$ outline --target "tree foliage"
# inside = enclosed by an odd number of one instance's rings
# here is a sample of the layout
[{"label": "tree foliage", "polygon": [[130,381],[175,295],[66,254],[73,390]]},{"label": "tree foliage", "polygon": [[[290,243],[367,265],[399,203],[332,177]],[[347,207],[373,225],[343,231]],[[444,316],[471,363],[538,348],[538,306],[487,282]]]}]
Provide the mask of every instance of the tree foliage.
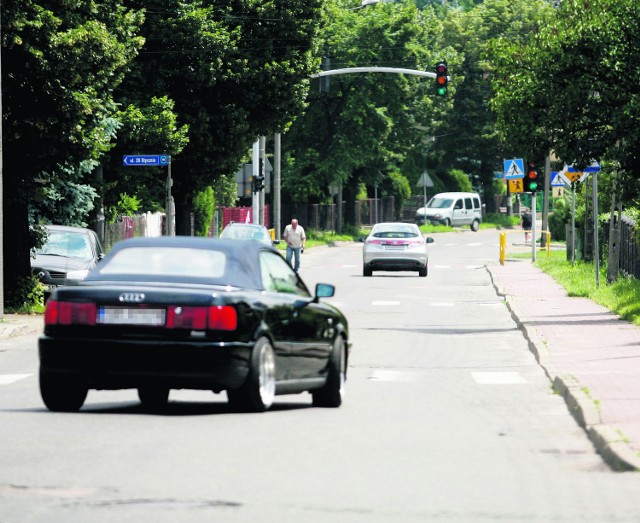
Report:
[{"label": "tree foliage", "polygon": [[2,43],[3,136],[3,212],[12,219],[12,235],[5,235],[4,282],[8,303],[21,300],[22,283],[30,274],[29,251],[35,240],[29,229],[29,203],[33,195],[39,192],[38,179],[54,180],[51,194],[65,185],[69,188],[82,181],[76,177],[84,171],[68,167],[95,160],[109,148],[110,132],[109,118],[114,110],[112,91],[122,79],[128,65],[136,54],[142,42],[136,34],[143,20],[141,12],[124,8],[118,0],[60,0],[54,3],[37,0],[9,0],[1,3]]},{"label": "tree foliage", "polygon": [[[362,182],[371,188],[381,183],[392,172],[400,172],[414,183],[420,175],[415,159],[425,133],[433,129],[434,118],[442,109],[435,106],[433,98],[433,83],[414,75],[367,73],[329,76],[328,89],[319,90],[320,82],[314,83],[315,90],[310,93],[306,112],[294,124],[285,138],[286,164],[283,179],[283,191],[292,201],[303,199],[321,201],[328,198],[330,185],[340,185],[350,192],[347,201],[355,199],[355,190]],[[325,18],[327,22],[320,36],[319,50],[329,60],[331,69],[364,66],[376,66],[430,70],[444,53],[441,44],[441,25],[432,9],[418,10],[413,3],[380,4],[357,10],[349,9],[343,0],[332,0],[326,4]],[[447,51],[452,63],[456,60],[456,53]],[[407,164],[412,172],[407,172]]]},{"label": "tree foliage", "polygon": [[188,233],[190,211],[193,197],[223,175],[233,174],[241,160],[258,136],[271,134],[286,127],[302,108],[314,61],[311,52],[319,21],[321,0],[311,0],[304,3],[292,0],[278,1],[236,0],[231,2],[216,0],[123,0],[126,5],[136,9],[145,9],[147,18],[142,30],[146,43],[135,63],[135,68],[122,86],[123,99],[134,105],[143,106],[148,96],[165,97],[174,102],[178,126],[188,125],[188,141],[181,153],[173,159],[174,194],[177,208],[177,229],[179,233]]}]

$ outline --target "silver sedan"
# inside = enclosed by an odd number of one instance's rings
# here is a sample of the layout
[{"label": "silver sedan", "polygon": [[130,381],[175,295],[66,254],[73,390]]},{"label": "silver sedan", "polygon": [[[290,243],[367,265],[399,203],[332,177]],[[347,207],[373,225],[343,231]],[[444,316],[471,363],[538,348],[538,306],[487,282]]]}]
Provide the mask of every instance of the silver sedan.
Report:
[{"label": "silver sedan", "polygon": [[418,271],[419,276],[426,277],[428,272],[428,259],[427,244],[434,241],[432,237],[425,238],[417,225],[409,223],[393,222],[375,224],[364,243],[363,254],[363,277],[372,276],[373,271]]}]

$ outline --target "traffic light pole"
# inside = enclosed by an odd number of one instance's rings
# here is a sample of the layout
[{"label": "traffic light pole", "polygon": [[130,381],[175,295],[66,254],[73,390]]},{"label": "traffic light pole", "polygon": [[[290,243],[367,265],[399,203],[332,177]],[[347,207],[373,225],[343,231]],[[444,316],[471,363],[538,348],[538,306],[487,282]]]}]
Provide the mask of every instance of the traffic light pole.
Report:
[{"label": "traffic light pole", "polygon": [[536,216],[537,212],[536,207],[536,201],[537,199],[535,191],[530,195],[532,196],[531,200],[532,230],[531,228],[532,237],[531,235],[532,257],[532,262],[536,262]]}]

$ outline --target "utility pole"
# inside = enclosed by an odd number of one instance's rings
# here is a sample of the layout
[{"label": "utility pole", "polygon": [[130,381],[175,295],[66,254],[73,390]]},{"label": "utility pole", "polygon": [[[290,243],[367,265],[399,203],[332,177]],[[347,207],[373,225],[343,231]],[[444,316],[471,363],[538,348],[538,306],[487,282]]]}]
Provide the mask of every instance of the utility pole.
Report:
[{"label": "utility pole", "polygon": [[[0,319],[2,319],[4,315],[4,251],[3,247],[4,235],[4,228],[3,217],[4,213],[3,198],[3,144],[2,123],[3,119],[2,104],[2,96],[1,79],[2,75],[1,62],[1,56],[0,58]],[[1,29],[0,31],[0,41],[1,39]],[[0,28],[1,26],[1,18],[0,20]]]},{"label": "utility pole", "polygon": [[273,188],[274,192],[273,199],[273,210],[275,234],[275,239],[280,240],[281,238],[281,133],[277,132],[274,137],[274,181]]}]

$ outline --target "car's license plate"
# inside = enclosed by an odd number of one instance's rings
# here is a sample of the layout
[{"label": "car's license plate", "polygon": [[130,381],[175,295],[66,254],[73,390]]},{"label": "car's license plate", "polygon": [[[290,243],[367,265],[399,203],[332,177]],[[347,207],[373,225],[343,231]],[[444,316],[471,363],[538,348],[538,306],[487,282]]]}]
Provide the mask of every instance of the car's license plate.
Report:
[{"label": "car's license plate", "polygon": [[405,246],[403,245],[386,245],[384,246],[385,250],[400,251],[405,250]]},{"label": "car's license plate", "polygon": [[137,308],[104,307],[99,309],[98,314],[97,323],[111,325],[136,325],[159,326],[164,325],[166,313],[165,309]]}]

